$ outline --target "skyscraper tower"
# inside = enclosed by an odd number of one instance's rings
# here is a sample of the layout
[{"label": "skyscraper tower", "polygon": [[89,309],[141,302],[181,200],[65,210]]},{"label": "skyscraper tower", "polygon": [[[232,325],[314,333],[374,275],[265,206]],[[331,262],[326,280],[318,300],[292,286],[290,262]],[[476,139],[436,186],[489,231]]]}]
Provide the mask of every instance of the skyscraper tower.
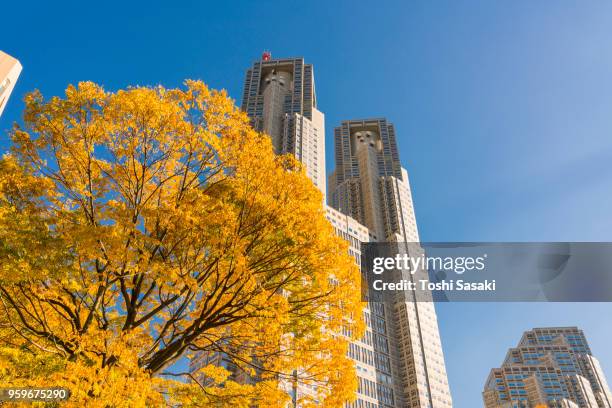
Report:
[{"label": "skyscraper tower", "polygon": [[[359,384],[356,402],[346,403],[346,408],[451,408],[452,404],[434,306],[429,302],[420,302],[403,294],[393,303],[373,302],[364,303],[365,336],[349,345],[349,356],[355,361]],[[407,171],[401,167],[393,125],[382,118],[373,119],[344,121],[335,131],[336,168],[330,178],[330,206],[326,206],[326,215],[337,234],[349,242],[349,252],[360,266],[361,242],[419,242]],[[310,179],[326,196],[324,116],[317,108],[313,67],[301,58],[275,59],[266,51],[247,71],[241,107],[248,115],[254,128],[270,135],[276,153],[292,153],[303,163]],[[192,369],[211,363],[231,367],[232,363],[223,355],[198,356],[192,363]],[[295,383],[280,385],[293,397],[310,393],[309,389]],[[242,381],[249,381],[238,373],[234,375]]]},{"label": "skyscraper tower", "polygon": [[[398,251],[409,250],[402,242],[419,242],[418,232],[407,171],[400,164],[394,126],[383,118],[344,121],[334,132],[336,167],[329,179],[329,195],[332,206],[337,210],[355,219],[368,228],[373,241],[397,243]],[[419,408],[429,407],[438,408],[452,406],[435,309],[432,302],[417,301],[413,293],[403,292],[394,297],[393,303],[381,303],[371,302],[368,309],[372,311],[377,322],[367,327],[377,339],[384,333],[389,339],[390,348],[374,343],[375,360],[389,359],[391,370],[387,370],[394,384],[395,402],[387,406]],[[376,366],[378,372],[382,367]]]},{"label": "skyscraper tower", "polygon": [[593,355],[583,332],[576,327],[555,327],[553,328],[537,328],[524,333],[517,347],[509,350],[501,367],[492,370],[486,382],[483,397],[486,408],[504,408],[508,407],[529,408],[537,407],[558,408],[612,408],[612,394],[600,365]]},{"label": "skyscraper tower", "polygon": [[373,231],[379,241],[400,240],[419,242],[407,171],[401,167],[396,141],[394,126],[383,118],[362,120],[351,120],[342,122],[341,126],[335,128],[334,134],[336,167],[329,180],[329,189],[332,206],[356,219]]},{"label": "skyscraper tower", "polygon": [[317,108],[313,68],[312,64],[305,64],[303,58],[272,59],[270,53],[265,52],[260,61],[255,62],[246,74],[241,108],[248,114],[255,129],[264,132],[270,136],[275,150],[278,154],[292,153],[305,165],[309,177],[325,196],[326,190],[325,167],[325,135],[324,116]]}]

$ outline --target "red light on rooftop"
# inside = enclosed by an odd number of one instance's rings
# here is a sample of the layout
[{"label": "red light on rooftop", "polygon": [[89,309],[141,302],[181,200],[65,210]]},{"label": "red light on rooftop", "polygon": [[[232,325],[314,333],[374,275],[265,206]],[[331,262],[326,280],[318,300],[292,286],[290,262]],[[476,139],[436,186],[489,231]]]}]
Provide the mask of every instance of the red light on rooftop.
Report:
[{"label": "red light on rooftop", "polygon": [[271,53],[268,51],[264,51],[262,55],[262,60],[265,61],[269,61],[271,58]]}]

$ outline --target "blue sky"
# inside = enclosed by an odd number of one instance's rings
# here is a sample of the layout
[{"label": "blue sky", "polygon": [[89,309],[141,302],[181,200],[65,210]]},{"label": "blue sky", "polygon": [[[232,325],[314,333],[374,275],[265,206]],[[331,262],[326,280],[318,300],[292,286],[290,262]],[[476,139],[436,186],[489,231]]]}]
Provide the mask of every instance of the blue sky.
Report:
[{"label": "blue sky", "polygon": [[[60,94],[68,83],[91,79],[111,90],[131,85],[178,86],[186,78],[199,78],[239,99],[245,69],[267,48],[277,57],[302,56],[314,64],[319,107],[326,115],[328,169],[333,161],[332,129],[343,119],[385,116],[396,125],[401,158],[410,173],[422,241],[612,241],[612,2],[546,1],[496,1],[380,2],[329,1],[161,2],[14,2],[2,6],[2,16],[8,16],[0,27],[0,48],[22,60],[24,72],[0,121],[0,144],[3,151],[7,145],[6,131],[20,116],[22,94],[38,87],[46,96]],[[584,329],[605,369],[612,376],[611,304],[482,304],[439,304],[439,317],[453,397],[457,408],[481,407],[480,393],[489,369],[500,364],[508,347],[515,345],[524,329],[548,325],[578,325]]]}]

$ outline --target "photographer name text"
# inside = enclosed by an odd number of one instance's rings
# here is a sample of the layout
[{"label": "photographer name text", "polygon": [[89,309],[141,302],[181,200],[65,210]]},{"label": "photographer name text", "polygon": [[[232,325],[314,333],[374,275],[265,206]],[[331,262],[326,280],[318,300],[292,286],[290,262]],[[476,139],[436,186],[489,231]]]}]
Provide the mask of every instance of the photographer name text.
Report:
[{"label": "photographer name text", "polygon": [[450,279],[437,282],[431,282],[427,280],[420,280],[416,281],[402,280],[398,282],[385,282],[382,280],[375,280],[372,284],[373,289],[377,291],[414,291],[418,290],[427,291],[481,291],[485,292],[496,291],[496,280],[487,280],[480,282],[470,282],[460,279],[454,280]]}]

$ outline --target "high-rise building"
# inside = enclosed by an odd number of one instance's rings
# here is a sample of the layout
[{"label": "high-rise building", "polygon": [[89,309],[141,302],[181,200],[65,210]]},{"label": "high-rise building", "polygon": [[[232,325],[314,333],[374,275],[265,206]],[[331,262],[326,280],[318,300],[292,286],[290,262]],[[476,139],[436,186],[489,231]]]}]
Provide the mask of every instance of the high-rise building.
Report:
[{"label": "high-rise building", "polygon": [[1,115],[7,103],[9,97],[12,91],[22,69],[20,62],[4,52],[0,51],[0,115]]},{"label": "high-rise building", "polygon": [[404,240],[410,242],[418,242],[418,235],[407,171],[401,167],[395,136],[394,126],[383,118],[344,121],[334,132],[336,167],[329,179],[329,189],[330,203],[333,207],[357,220],[369,228],[379,241],[389,241]]},{"label": "high-rise building", "polygon": [[[434,305],[430,302],[419,302],[402,293],[393,303],[373,301],[364,303],[365,334],[363,338],[350,344],[349,355],[355,362],[359,383],[356,402],[346,403],[347,408],[448,408],[452,406]],[[357,264],[361,264],[361,242],[415,242],[419,240],[407,171],[401,167],[393,125],[382,118],[346,121],[335,132],[336,168],[330,178],[328,199],[331,205],[326,207],[326,214],[337,234],[349,242],[350,252]],[[276,153],[292,153],[304,164],[309,178],[326,195],[324,115],[317,109],[313,68],[301,58],[272,59],[269,53],[265,54],[247,71],[241,108],[248,114],[255,129],[270,134]],[[221,355],[197,356],[192,363],[192,369],[215,360],[229,368],[233,364]],[[300,394],[312,393],[307,387],[288,383],[280,385],[298,401]]]},{"label": "high-rise building", "polygon": [[600,365],[593,356],[583,331],[575,327],[556,327],[552,328],[537,328],[524,333],[517,347],[509,350],[501,367],[492,370],[487,380],[483,394],[485,408],[533,408],[537,407],[556,408],[560,407],[577,408],[612,408],[612,395]]},{"label": "high-rise building", "polygon": [[313,66],[304,62],[303,58],[271,59],[269,53],[264,53],[263,58],[247,70],[245,81],[241,108],[248,114],[255,129],[266,133],[271,137],[275,151],[280,154],[292,153],[305,165],[308,176],[325,196],[326,191],[325,164],[325,135],[324,116],[317,108]]},{"label": "high-rise building", "polygon": [[[370,242],[395,242],[401,247],[401,242],[420,242],[418,233],[407,170],[401,167],[396,141],[394,126],[383,118],[344,121],[334,132],[336,168],[330,176],[328,197],[336,210],[353,218],[369,230]],[[370,368],[376,375],[365,379],[374,381],[375,385],[384,384],[393,388],[392,400],[384,400],[376,391],[373,398],[360,388],[356,407],[380,407],[440,408],[453,407],[448,382],[435,310],[433,302],[417,301],[413,292],[396,294],[392,302],[379,302],[372,298],[365,310],[367,327],[366,337],[360,342],[356,342],[355,347],[363,347],[363,342],[373,338],[374,364],[368,367],[366,362],[356,359],[359,377]]]}]

